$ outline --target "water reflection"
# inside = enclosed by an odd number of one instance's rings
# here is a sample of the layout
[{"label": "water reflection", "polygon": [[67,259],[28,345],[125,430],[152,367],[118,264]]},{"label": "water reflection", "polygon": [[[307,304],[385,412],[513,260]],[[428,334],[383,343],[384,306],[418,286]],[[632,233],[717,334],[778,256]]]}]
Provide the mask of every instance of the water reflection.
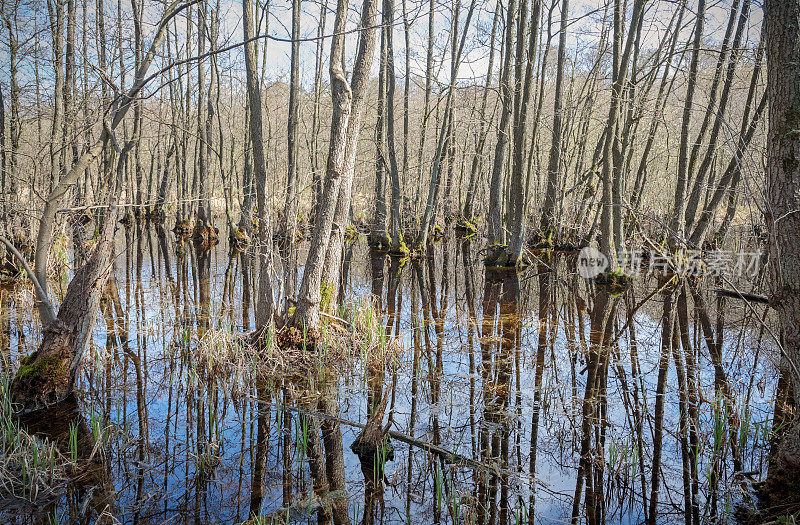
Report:
[{"label": "water reflection", "polygon": [[[497,524],[547,522],[628,523],[722,519],[742,488],[742,472],[765,474],[775,393],[758,385],[772,384],[773,368],[763,355],[771,353],[752,313],[717,303],[699,283],[671,284],[643,278],[620,296],[575,276],[569,255],[542,257],[526,272],[486,272],[476,243],[450,238],[428,246],[425,259],[402,259],[371,251],[361,241],[346,244],[338,289],[341,298],[368,297],[375,306],[377,335],[393,342],[384,356],[353,356],[344,368],[318,374],[275,377],[246,361],[231,368],[198,348],[200,339],[213,342],[221,331],[242,334],[252,329],[259,262],[250,251],[229,252],[224,242],[206,251],[159,228],[130,227],[120,233],[91,353],[71,415],[48,416],[47,420],[79,429],[81,457],[97,464],[93,474],[80,475],[34,517],[15,506],[0,505],[3,521],[27,523],[55,513],[59,520],[94,522],[104,513],[124,522],[241,522],[255,517],[326,524],[419,522]],[[24,288],[0,290],[0,350],[14,361],[38,340],[32,303]],[[283,259],[302,260],[302,244]],[[64,430],[38,429],[34,431],[55,437]],[[366,439],[374,448],[363,448],[352,445]],[[297,281],[295,264],[286,285]]]}]

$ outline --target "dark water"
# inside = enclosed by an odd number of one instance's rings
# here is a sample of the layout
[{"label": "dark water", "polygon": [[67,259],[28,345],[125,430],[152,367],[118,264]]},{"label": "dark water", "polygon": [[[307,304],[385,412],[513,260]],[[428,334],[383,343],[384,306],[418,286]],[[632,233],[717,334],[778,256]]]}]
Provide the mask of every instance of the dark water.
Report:
[{"label": "dark water", "polygon": [[[347,362],[321,373],[268,376],[246,362],[236,367],[215,363],[197,348],[219,333],[243,334],[253,327],[256,268],[248,253],[230,256],[224,242],[205,254],[177,244],[172,233],[136,228],[119,232],[113,278],[95,332],[93,346],[78,385],[77,403],[49,417],[51,438],[78,427],[82,437],[79,455],[89,465],[55,496],[32,507],[9,497],[0,504],[2,522],[241,523],[253,512],[267,517],[289,508],[281,517],[293,522],[380,523],[564,523],[572,517],[584,439],[590,443],[591,474],[582,476],[579,507],[580,522],[642,523],[650,501],[653,453],[659,449],[662,458],[657,522],[684,522],[685,487],[696,486],[693,500],[702,521],[731,519],[736,506],[749,500],[749,482],[765,476],[777,376],[772,342],[759,323],[763,313],[731,300],[724,303],[704,291],[721,346],[722,368],[733,404],[727,409],[691,296],[688,308],[686,347],[668,355],[661,443],[654,443],[664,295],[657,280],[637,277],[628,293],[614,299],[615,315],[608,320],[612,339],[601,388],[586,394],[592,312],[598,290],[576,274],[574,256],[561,255],[521,273],[486,273],[476,243],[449,238],[430,247],[427,258],[405,262],[372,256],[362,239],[347,247],[342,291],[346,300],[374,300],[381,333],[397,347],[378,367],[356,350]],[[393,460],[386,462],[384,478],[349,449],[371,409],[385,395],[392,429],[465,458],[449,458],[392,438]],[[41,336],[29,289],[2,289],[2,352],[15,369],[20,356],[34,350]],[[687,424],[681,408],[687,394],[682,378],[694,362],[697,388],[693,425]],[[682,440],[697,445],[696,470],[684,469]]]}]

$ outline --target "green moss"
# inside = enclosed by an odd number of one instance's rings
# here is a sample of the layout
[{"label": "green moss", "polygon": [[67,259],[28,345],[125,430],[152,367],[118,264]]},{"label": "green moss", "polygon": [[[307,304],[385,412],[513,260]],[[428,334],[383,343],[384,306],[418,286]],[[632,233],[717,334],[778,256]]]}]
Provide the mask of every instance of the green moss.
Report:
[{"label": "green moss", "polygon": [[473,235],[477,233],[477,217],[468,218],[460,217],[455,226],[456,230],[467,236]]},{"label": "green moss", "polygon": [[432,232],[432,237],[434,241],[435,242],[439,242],[443,239],[444,235],[444,231],[442,227],[442,226],[438,225],[438,224],[433,227]]},{"label": "green moss", "polygon": [[392,243],[391,237],[387,233],[383,232],[373,232],[368,240],[368,244],[373,250],[382,251],[388,251]]},{"label": "green moss", "polygon": [[359,234],[358,229],[354,225],[350,224],[345,228],[345,232],[344,237],[346,242],[352,242],[357,239]]},{"label": "green moss", "polygon": [[396,242],[392,244],[390,251],[391,255],[403,256],[404,257],[409,255],[410,251],[404,240],[404,234],[400,233]]},{"label": "green moss", "polygon": [[599,275],[594,279],[596,285],[600,288],[604,289],[613,296],[617,296],[627,291],[630,285],[630,278],[619,269],[610,272],[606,272]]},{"label": "green moss", "polygon": [[334,293],[335,287],[333,284],[326,281],[322,281],[320,290],[321,296],[320,308],[323,312],[328,311],[332,301]]},{"label": "green moss", "polygon": [[507,251],[507,244],[494,243],[487,246],[487,254],[484,260],[484,265],[488,267],[497,267],[504,266],[508,259]]},{"label": "green moss", "polygon": [[32,355],[21,361],[21,365],[17,373],[17,378],[29,381],[40,379],[47,381],[55,379],[66,372],[66,370],[61,360],[53,355],[44,357],[37,362]]}]

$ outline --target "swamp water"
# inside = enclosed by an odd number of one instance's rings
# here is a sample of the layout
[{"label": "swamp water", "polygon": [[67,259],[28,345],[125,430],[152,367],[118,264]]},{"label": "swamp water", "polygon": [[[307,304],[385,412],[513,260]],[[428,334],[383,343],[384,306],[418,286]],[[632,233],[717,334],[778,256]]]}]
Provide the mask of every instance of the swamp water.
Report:
[{"label": "swamp water", "polygon": [[[591,363],[590,319],[597,289],[575,273],[575,256],[563,255],[518,274],[486,272],[476,243],[449,237],[429,248],[427,258],[405,261],[372,255],[362,238],[346,248],[342,292],[351,307],[337,310],[337,326],[370,326],[375,340],[360,341],[343,356],[289,373],[292,355],[267,357],[282,363],[281,374],[265,372],[254,355],[228,360],[235,336],[252,330],[257,269],[249,253],[230,255],[223,242],[204,254],[176,244],[173,233],[132,227],[119,232],[113,274],[75,400],[38,419],[29,427],[56,441],[63,454],[80,466],[51,494],[40,494],[34,506],[24,492],[0,500],[0,522],[240,523],[257,514],[255,522],[386,523],[566,523],[572,517],[578,478],[580,522],[643,523],[651,509],[653,452],[661,454],[656,522],[684,522],[687,501],[702,521],[733,519],[735,506],[748,501],[751,482],[766,476],[777,374],[773,341],[761,325],[764,308],[702,292],[714,326],[721,327],[721,361],[714,367],[691,294],[684,340],[667,350],[666,374],[662,346],[663,282],[637,275],[627,293],[610,299],[616,315],[607,319],[611,338],[605,363],[596,369],[597,388],[585,389]],[[20,286],[0,290],[0,345],[6,366],[16,370],[20,357],[34,350],[41,336],[30,289]],[[371,412],[384,398],[389,429],[401,435],[364,463],[350,448]],[[660,367],[662,371],[663,424],[656,418]]]}]

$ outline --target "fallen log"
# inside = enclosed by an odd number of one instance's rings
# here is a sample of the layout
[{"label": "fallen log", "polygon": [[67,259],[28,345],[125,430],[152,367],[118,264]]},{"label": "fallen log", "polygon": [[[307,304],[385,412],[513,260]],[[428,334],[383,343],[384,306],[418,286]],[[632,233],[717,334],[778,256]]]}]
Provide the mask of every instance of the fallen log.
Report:
[{"label": "fallen log", "polygon": [[[398,431],[389,430],[385,433],[393,439],[424,450],[440,457],[445,463],[483,470],[497,477],[503,476],[533,482],[537,481],[532,476],[502,468],[497,463],[483,463],[433,444],[420,440]],[[261,400],[251,396],[242,396],[248,400],[260,404],[324,419],[363,430],[367,425],[320,412],[293,406],[286,406]]]},{"label": "fallen log", "polygon": [[719,289],[712,290],[718,295],[739,299],[751,302],[759,303],[768,305],[770,302],[768,297],[756,294],[740,292],[735,290]]}]

